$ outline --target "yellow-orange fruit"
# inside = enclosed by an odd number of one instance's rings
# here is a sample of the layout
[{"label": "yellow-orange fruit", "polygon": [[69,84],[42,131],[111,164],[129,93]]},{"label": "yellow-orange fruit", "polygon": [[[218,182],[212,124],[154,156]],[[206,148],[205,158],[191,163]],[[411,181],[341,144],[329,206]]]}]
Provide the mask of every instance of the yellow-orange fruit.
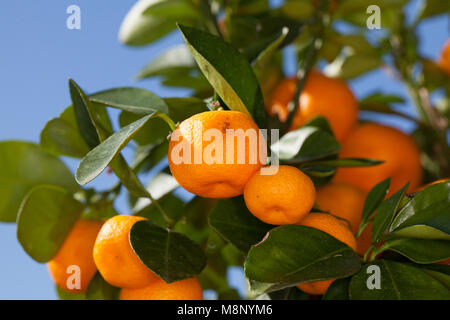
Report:
[{"label": "yellow-orange fruit", "polygon": [[391,178],[391,186],[389,192],[389,196],[402,188],[408,181],[410,184],[408,192],[415,190],[420,184],[422,180],[422,170],[419,149],[412,138],[408,135],[394,128],[379,124],[373,123],[365,123],[358,126],[343,143],[340,154],[340,158],[366,158],[385,161],[384,163],[374,166],[350,168],[339,168],[336,173],[333,181],[348,183],[358,187],[368,193],[376,184],[389,177]]},{"label": "yellow-orange fruit", "polygon": [[120,291],[120,300],[203,300],[202,288],[197,278],[189,278],[191,279],[182,280],[168,284],[161,279],[158,280],[143,288],[133,289],[125,288]]},{"label": "yellow-orange fruit", "polygon": [[444,45],[441,52],[441,55],[438,61],[438,64],[442,70],[443,70],[450,75],[450,40],[447,40],[447,41]]},{"label": "yellow-orange fruit", "polygon": [[345,183],[330,183],[323,186],[318,189],[316,195],[316,203],[321,210],[329,212],[336,216],[345,219],[350,223],[353,233],[357,233],[360,223],[366,195],[366,193],[360,189],[352,185]]},{"label": "yellow-orange fruit", "polygon": [[315,195],[315,188],[313,183],[310,178],[298,169],[294,167],[285,165],[280,165],[276,174],[264,175],[259,171],[252,176],[246,185],[244,191],[244,197],[247,207],[252,214],[263,222],[276,225],[293,224],[301,220],[311,209],[314,203]]},{"label": "yellow-orange fruit", "polygon": [[[325,213],[310,213],[298,224],[318,229],[330,235],[349,246],[351,248],[356,251],[357,243],[356,245],[356,240],[347,223],[347,222],[333,216],[333,215]],[[328,280],[308,282],[297,285],[300,290],[313,295],[323,295],[335,279],[330,279]]]},{"label": "yellow-orange fruit", "polygon": [[[92,256],[92,252],[97,234],[103,223],[99,221],[84,220],[80,219],[76,223],[70,232],[56,255],[48,264],[48,268],[53,279],[60,288],[68,292],[82,292],[86,290],[89,283],[97,270]],[[79,284],[75,279],[79,271]],[[80,269],[72,269],[72,266],[74,266]]]},{"label": "yellow-orange fruit", "polygon": [[[299,98],[299,106],[292,123],[290,130],[295,130],[316,116],[323,116],[328,120],[333,131],[338,141],[343,141],[347,136],[355,125],[357,121],[358,113],[358,104],[352,92],[345,83],[337,79],[330,78],[313,69],[309,74]],[[269,103],[267,107],[269,114],[278,116],[281,121],[286,121],[288,116],[289,110],[288,106],[294,95],[298,80],[295,78],[287,78],[280,82],[273,92]]]},{"label": "yellow-orange fruit", "polygon": [[197,195],[209,198],[228,198],[242,194],[245,185],[249,178],[266,163],[266,143],[258,127],[249,115],[236,111],[222,111],[210,111],[197,114],[183,121],[171,135],[168,158],[171,172],[174,177],[183,188]]},{"label": "yellow-orange fruit", "polygon": [[144,287],[159,278],[150,270],[146,267],[133,250],[129,241],[129,231],[135,222],[147,219],[142,217],[134,216],[119,215],[111,218],[106,221],[99,232],[94,246],[93,255],[96,266],[104,279],[109,283],[114,286],[125,288],[135,288]]}]

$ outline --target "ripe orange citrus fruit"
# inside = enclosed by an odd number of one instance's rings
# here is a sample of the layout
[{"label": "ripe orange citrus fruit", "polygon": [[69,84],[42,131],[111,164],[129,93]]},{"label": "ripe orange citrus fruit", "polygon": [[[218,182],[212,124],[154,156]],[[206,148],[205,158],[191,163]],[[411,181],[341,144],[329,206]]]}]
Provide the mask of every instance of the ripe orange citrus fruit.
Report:
[{"label": "ripe orange citrus fruit", "polygon": [[372,244],[372,227],[373,223],[371,221],[366,227],[360,236],[358,237],[357,242],[357,251],[359,255],[364,256],[366,252]]},{"label": "ripe orange citrus fruit", "polygon": [[[344,243],[351,248],[356,251],[356,240],[349,227],[347,222],[330,214],[324,213],[310,213],[298,224],[318,229],[332,236],[338,240]],[[316,295],[323,295],[331,284],[336,279],[328,279],[330,280],[316,281],[298,284],[297,287],[301,290],[309,294]]]},{"label": "ripe orange citrus fruit", "polygon": [[443,70],[450,75],[450,38],[444,45],[441,52],[441,55],[438,61],[438,64],[442,70]]},{"label": "ripe orange citrus fruit", "polygon": [[342,182],[354,185],[367,192],[378,183],[389,177],[391,178],[391,186],[388,194],[393,194],[401,188],[408,182],[410,183],[408,193],[414,190],[420,185],[422,178],[422,172],[419,149],[412,138],[408,135],[394,128],[379,124],[373,123],[364,123],[355,128],[342,145],[340,154],[340,158],[367,158],[384,161],[384,163],[375,166],[351,168],[338,168],[334,180],[336,182]]},{"label": "ripe orange citrus fruit", "polygon": [[357,233],[360,223],[366,195],[366,193],[360,189],[352,185],[345,183],[330,183],[323,186],[318,189],[316,195],[316,203],[321,210],[326,211],[334,215],[347,220],[351,225],[353,233]]},{"label": "ripe orange citrus fruit", "polygon": [[125,288],[137,288],[146,286],[158,278],[154,273],[143,264],[133,250],[129,241],[129,231],[135,222],[147,219],[142,217],[134,216],[119,215],[111,218],[106,221],[99,232],[94,246],[93,255],[95,263],[99,271],[105,280],[113,286]]},{"label": "ripe orange citrus fruit", "polygon": [[314,203],[315,195],[315,188],[313,183],[310,178],[298,169],[294,167],[285,165],[280,165],[276,174],[268,175],[261,174],[261,171],[255,173],[250,179],[246,185],[244,191],[244,197],[247,207],[252,214],[263,222],[276,225],[293,224],[301,220],[311,209]]},{"label": "ripe orange citrus fruit", "polygon": [[[299,98],[299,107],[292,123],[290,130],[295,130],[313,118],[320,115],[325,117],[329,122],[332,129],[338,141],[342,141],[350,132],[356,123],[358,114],[358,107],[357,102],[352,92],[346,84],[339,80],[328,77],[313,69],[309,74]],[[285,122],[288,117],[289,110],[288,106],[294,95],[298,80],[295,78],[286,78],[273,91],[268,107],[269,114],[278,116],[281,121]]]},{"label": "ripe orange citrus fruit", "polygon": [[[92,252],[97,234],[103,223],[99,221],[84,220],[80,219],[76,223],[68,235],[55,257],[47,264],[51,275],[56,284],[62,289],[68,292],[82,292],[86,290],[91,279],[97,271],[92,255]],[[76,287],[77,281],[72,282],[69,277],[77,275],[70,270],[70,266],[75,266],[79,268],[79,288]]]},{"label": "ripe orange citrus fruit", "polygon": [[210,111],[197,114],[183,121],[171,135],[168,157],[171,173],[181,186],[188,191],[200,196],[210,198],[228,198],[242,194],[245,184],[252,175],[266,163],[266,145],[264,137],[260,135],[258,127],[249,115],[236,111],[222,111]]},{"label": "ripe orange citrus fruit", "polygon": [[160,279],[145,287],[135,289],[125,288],[120,291],[120,300],[203,300],[202,288],[197,278],[191,278],[167,284],[164,280]]}]

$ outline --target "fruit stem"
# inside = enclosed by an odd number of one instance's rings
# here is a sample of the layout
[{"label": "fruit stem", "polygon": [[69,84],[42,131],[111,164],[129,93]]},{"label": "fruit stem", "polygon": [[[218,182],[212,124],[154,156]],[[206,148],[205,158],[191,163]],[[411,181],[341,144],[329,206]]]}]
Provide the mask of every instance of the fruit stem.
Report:
[{"label": "fruit stem", "polygon": [[157,116],[164,120],[169,126],[172,132],[173,131],[176,129],[176,125],[174,121],[166,114],[162,113],[158,113]]}]

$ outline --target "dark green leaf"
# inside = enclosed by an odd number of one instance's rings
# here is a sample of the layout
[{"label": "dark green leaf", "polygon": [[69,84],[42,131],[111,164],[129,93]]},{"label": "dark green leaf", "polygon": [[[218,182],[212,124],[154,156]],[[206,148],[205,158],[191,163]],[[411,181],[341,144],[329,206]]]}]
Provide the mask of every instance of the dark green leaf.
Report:
[{"label": "dark green leaf", "polygon": [[245,274],[252,281],[251,286],[254,292],[259,293],[268,292],[306,282],[336,278],[348,277],[358,271],[360,267],[360,263],[356,253],[346,245],[328,234],[317,229],[298,225],[287,225],[274,228],[267,235],[264,240],[250,249],[245,264]]},{"label": "dark green leaf", "polygon": [[334,281],[333,282],[328,289],[321,299],[325,300],[348,300],[349,298],[349,287],[350,279],[352,278],[341,278],[343,279],[338,279]]},{"label": "dark green leaf", "polygon": [[200,247],[187,237],[179,233],[166,229],[160,227],[147,221],[139,221],[134,224],[130,230],[130,242],[133,249],[144,264],[165,281],[169,283],[189,278],[199,274],[206,265],[206,258]]},{"label": "dark green leaf", "polygon": [[61,300],[86,300],[86,296],[85,293],[73,293],[65,291],[57,286],[55,284],[55,288],[58,298]]},{"label": "dark green leaf", "polygon": [[99,175],[113,159],[117,155],[145,124],[148,121],[156,115],[152,114],[143,117],[120,130],[106,139],[106,140],[92,150],[84,157],[80,163],[76,173],[76,180],[83,185],[87,183]]},{"label": "dark green leaf", "polygon": [[410,238],[402,238],[398,239],[388,239],[380,248],[388,249],[400,253],[416,263],[434,263],[450,258],[450,241],[440,240],[414,239]]},{"label": "dark green leaf", "polygon": [[164,100],[153,93],[147,90],[139,88],[123,87],[125,88],[118,88],[102,91],[89,96],[89,100],[95,102],[108,106],[121,109],[127,111],[138,114],[142,114],[146,115],[151,114],[157,111],[167,114],[168,112],[168,108]]},{"label": "dark green leaf", "polygon": [[179,28],[194,57],[203,73],[217,93],[230,109],[240,111],[252,115],[256,122],[260,127],[264,127],[265,119],[264,103],[258,81],[251,67],[246,58],[230,45],[220,38],[213,35],[197,29],[180,25]]},{"label": "dark green leaf", "polygon": [[317,165],[315,166],[310,166],[302,168],[302,171],[310,176],[317,177],[328,177],[334,174],[336,169],[330,166],[322,165]]},{"label": "dark green leaf", "polygon": [[1,141],[0,147],[0,221],[5,222],[15,222],[17,214],[20,204],[25,196],[33,187],[44,184],[60,186],[69,192],[74,193],[80,190],[71,173],[64,164],[64,163],[57,158],[46,153],[34,144],[20,141]]},{"label": "dark green leaf", "polygon": [[169,115],[174,122],[180,122],[198,113],[204,112],[209,110],[206,103],[202,100],[194,97],[188,97],[184,98],[165,98],[164,100],[168,106],[169,110]]},{"label": "dark green leaf", "polygon": [[[170,131],[169,125],[162,119],[158,117],[156,117],[149,120],[132,139],[142,146],[160,143],[164,141],[167,137]],[[140,115],[125,111],[120,113],[119,122],[121,127],[125,127],[130,124],[140,119],[143,115]]]},{"label": "dark green leaf", "polygon": [[362,215],[361,222],[357,234],[357,238],[361,234],[367,225],[368,221],[372,214],[378,207],[387,195],[390,185],[390,177],[381,182],[371,189],[365,200]]},{"label": "dark green leaf", "polygon": [[[351,300],[431,300],[450,299],[450,292],[443,284],[420,269],[407,264],[386,260],[378,260],[364,266],[359,273],[352,277],[349,288],[349,295]],[[378,266],[380,269],[380,289],[368,289],[367,284],[373,282],[368,278],[376,276],[373,271],[366,271],[369,266]]]},{"label": "dark green leaf", "polygon": [[39,262],[46,262],[50,260],[55,256],[72,228],[81,215],[83,209],[83,205],[74,199],[72,195],[60,187],[43,185],[32,189],[25,198],[21,205],[17,220],[17,236],[19,241],[26,252],[35,260]]},{"label": "dark green leaf", "polygon": [[209,225],[223,237],[245,253],[250,249],[251,245],[255,244],[262,240],[264,236],[273,226],[263,223],[249,212],[242,197],[237,197],[235,198],[219,200],[217,204],[209,215]]},{"label": "dark green leaf", "polygon": [[312,163],[319,165],[324,165],[336,167],[364,167],[377,165],[383,163],[383,161],[375,160],[371,159],[357,158],[342,158],[340,159],[333,159],[327,160],[315,161]]},{"label": "dark green leaf", "polygon": [[296,287],[291,287],[289,288],[288,288],[268,293],[269,296],[271,300],[309,300],[309,294],[303,292]]},{"label": "dark green leaf", "polygon": [[378,208],[374,219],[372,231],[372,242],[376,243],[378,240],[390,226],[398,209],[402,199],[409,185],[409,183],[400,190],[386,200],[381,203]]},{"label": "dark green leaf", "polygon": [[421,7],[419,18],[422,19],[429,18],[437,15],[444,14],[448,14],[450,11],[450,3],[445,1],[437,0],[426,0],[422,2],[422,9]]},{"label": "dark green leaf", "polygon": [[450,239],[450,226],[448,213],[450,212],[450,181],[445,182],[432,185],[415,195],[414,198],[403,207],[395,218],[390,228],[390,232],[395,232],[396,235],[401,236],[417,238],[440,239]]}]

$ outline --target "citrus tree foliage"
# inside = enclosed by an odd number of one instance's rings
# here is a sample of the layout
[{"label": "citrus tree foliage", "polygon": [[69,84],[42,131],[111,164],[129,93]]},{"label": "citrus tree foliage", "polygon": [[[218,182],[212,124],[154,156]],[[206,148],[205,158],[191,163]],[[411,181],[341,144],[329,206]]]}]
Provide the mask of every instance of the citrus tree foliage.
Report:
[{"label": "citrus tree foliage", "polygon": [[[449,117],[449,77],[418,51],[417,27],[425,20],[446,12],[445,2],[428,0],[412,22],[407,22],[402,9],[408,1],[288,0],[273,9],[266,0],[139,0],[126,16],[120,29],[119,39],[128,46],[147,46],[173,32],[179,32],[185,41],[154,58],[136,75],[138,79],[157,77],[166,86],[191,89],[190,97],[163,98],[148,90],[128,87],[114,88],[92,93],[83,87],[83,79],[69,80],[68,89],[72,102],[59,116],[50,120],[42,130],[39,145],[20,141],[0,141],[0,222],[17,222],[17,237],[27,253],[38,262],[47,262],[53,258],[76,220],[82,215],[100,220],[118,214],[114,208],[115,198],[124,192],[129,194],[130,213],[146,217],[150,221],[137,223],[130,231],[130,243],[144,264],[167,282],[198,276],[204,289],[214,289],[220,298],[240,298],[226,281],[227,266],[243,266],[249,285],[249,298],[264,294],[273,299],[305,299],[305,295],[294,286],[308,281],[338,278],[322,299],[450,299],[450,267],[433,263],[450,258],[450,181],[435,184],[415,194],[405,194],[406,187],[386,199],[390,184],[388,179],[375,186],[366,198],[358,235],[373,222],[372,245],[364,256],[359,256],[343,243],[318,230],[296,225],[274,226],[258,221],[246,208],[242,196],[223,200],[215,200],[196,197],[186,204],[174,194],[175,184],[166,167],[146,187],[139,178],[167,157],[167,137],[179,122],[197,113],[221,107],[248,113],[261,128],[281,128],[281,138],[273,148],[279,151],[281,163],[298,166],[319,184],[330,180],[338,166],[351,167],[378,165],[377,159],[336,159],[340,148],[326,120],[320,117],[287,134],[286,125],[266,114],[264,104],[270,91],[282,76],[283,48],[292,47],[297,55],[299,74],[305,75],[320,61],[327,64],[324,70],[327,75],[349,80],[381,67],[392,71],[408,88],[418,112],[417,119],[406,115],[397,107],[405,104],[405,98],[376,92],[360,100],[360,110],[404,117],[418,124],[414,135],[421,148],[427,182],[450,175],[450,155],[446,139]],[[59,291],[61,299],[116,299],[117,291],[96,274],[85,294],[72,295]],[[384,32],[375,39],[368,40],[366,7],[375,4],[381,8],[381,22]],[[85,185],[107,169],[117,175],[118,183],[100,192]],[[381,289],[369,290],[367,286],[368,268],[374,265],[381,271]],[[342,34],[332,27],[337,20],[352,24],[353,33]],[[61,156],[79,159],[78,169],[72,174],[61,160]],[[109,108],[120,109],[120,127],[116,131],[111,123]],[[447,93],[437,106],[431,105],[427,97],[437,90]],[[134,160],[127,162],[120,152],[126,147],[134,151]],[[299,80],[297,95],[304,84]]]}]

